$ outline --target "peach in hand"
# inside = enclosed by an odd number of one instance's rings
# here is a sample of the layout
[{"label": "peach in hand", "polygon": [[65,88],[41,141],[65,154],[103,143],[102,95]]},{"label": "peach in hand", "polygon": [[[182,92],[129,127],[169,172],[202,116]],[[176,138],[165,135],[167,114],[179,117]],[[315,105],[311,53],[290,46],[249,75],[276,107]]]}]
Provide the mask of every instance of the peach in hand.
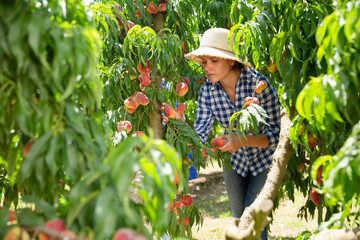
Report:
[{"label": "peach in hand", "polygon": [[218,137],[216,137],[211,140],[211,145],[218,148],[224,146],[226,144],[226,140],[224,138]]},{"label": "peach in hand", "polygon": [[186,107],[184,103],[179,103],[175,111],[181,116],[183,116],[184,110],[185,112]]}]

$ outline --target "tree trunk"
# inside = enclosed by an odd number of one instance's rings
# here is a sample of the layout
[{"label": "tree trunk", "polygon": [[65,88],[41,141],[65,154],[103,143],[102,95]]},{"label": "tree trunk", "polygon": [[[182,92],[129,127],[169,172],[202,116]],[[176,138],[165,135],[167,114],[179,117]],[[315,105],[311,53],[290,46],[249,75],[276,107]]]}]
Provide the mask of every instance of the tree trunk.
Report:
[{"label": "tree trunk", "polygon": [[226,239],[234,240],[247,239],[247,240],[254,239],[259,239],[260,233],[269,222],[268,216],[273,208],[273,201],[278,193],[286,170],[286,167],[290,158],[294,151],[289,138],[289,131],[292,123],[284,108],[281,113],[281,129],[279,143],[276,150],[273,155],[273,162],[264,186],[257,198],[251,206],[247,207],[240,219],[234,219],[234,224],[227,229],[225,235]]},{"label": "tree trunk", "polygon": [[[154,134],[154,138],[161,138],[162,136],[162,125],[161,112],[159,108],[154,106],[153,108],[150,108],[149,113],[149,125],[152,130]],[[157,33],[162,29],[165,27],[165,14],[161,12],[160,12],[153,15],[154,21],[154,31]],[[162,78],[158,74],[157,68],[155,67],[151,75],[151,80],[155,85],[156,86],[160,86],[161,84]],[[154,61],[153,60],[152,66],[156,66],[156,62]]]}]

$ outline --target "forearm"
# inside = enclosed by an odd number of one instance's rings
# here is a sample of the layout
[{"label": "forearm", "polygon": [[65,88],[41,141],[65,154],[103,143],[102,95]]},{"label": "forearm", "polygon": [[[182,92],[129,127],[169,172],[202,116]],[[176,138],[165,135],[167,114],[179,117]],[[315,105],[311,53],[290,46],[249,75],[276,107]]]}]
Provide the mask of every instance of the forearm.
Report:
[{"label": "forearm", "polygon": [[257,147],[266,148],[269,146],[269,142],[267,137],[265,134],[262,134],[258,135],[246,135],[246,140],[242,135],[240,138],[241,142],[241,146],[253,147]]}]

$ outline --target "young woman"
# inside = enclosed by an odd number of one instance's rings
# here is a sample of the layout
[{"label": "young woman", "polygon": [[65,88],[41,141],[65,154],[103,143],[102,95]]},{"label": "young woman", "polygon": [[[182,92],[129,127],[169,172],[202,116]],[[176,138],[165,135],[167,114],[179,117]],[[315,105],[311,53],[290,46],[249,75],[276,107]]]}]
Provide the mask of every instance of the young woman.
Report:
[{"label": "young woman", "polygon": [[[228,41],[229,30],[220,28],[215,28],[205,31],[201,39],[199,48],[184,56],[202,66],[207,78],[201,89],[197,104],[196,119],[194,125],[194,130],[203,142],[207,140],[210,129],[215,119],[220,123],[225,130],[225,134],[221,137],[229,141],[218,150],[224,152],[229,151],[231,155],[232,170],[223,168],[224,179],[231,208],[235,218],[240,218],[245,208],[253,202],[263,186],[267,176],[268,170],[272,163],[272,157],[278,142],[280,130],[280,105],[277,93],[267,78],[263,75],[260,80],[266,81],[267,86],[261,93],[255,95],[269,116],[266,120],[269,125],[260,127],[258,136],[250,133],[245,137],[236,135],[236,122],[230,140],[227,134],[230,117],[242,109],[245,97],[251,96],[255,88],[257,79],[261,76],[249,64],[241,62],[230,49]],[[267,239],[267,232],[265,229],[261,235],[261,239]],[[168,123],[168,119],[164,114],[163,121]]]}]

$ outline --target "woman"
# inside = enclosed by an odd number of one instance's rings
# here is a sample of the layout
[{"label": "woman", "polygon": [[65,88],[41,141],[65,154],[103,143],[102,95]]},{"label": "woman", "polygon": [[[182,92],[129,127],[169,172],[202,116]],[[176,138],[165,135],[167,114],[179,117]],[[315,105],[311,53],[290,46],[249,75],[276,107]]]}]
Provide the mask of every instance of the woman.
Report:
[{"label": "woman", "polygon": [[[246,139],[242,136],[236,136],[236,122],[230,139],[228,139],[227,130],[229,126],[229,121],[231,116],[242,109],[245,97],[252,96],[256,85],[256,81],[261,76],[249,64],[241,62],[230,49],[228,41],[229,30],[220,28],[214,28],[205,31],[201,39],[199,48],[190,53],[185,55],[186,58],[201,65],[207,77],[207,79],[201,88],[197,104],[196,119],[194,125],[194,129],[202,141],[206,141],[212,125],[215,119],[225,128],[225,135],[220,137],[228,140],[224,146],[218,149],[223,152],[230,151],[231,157],[232,169],[223,168],[224,179],[231,208],[235,218],[240,218],[245,208],[253,202],[263,186],[265,182],[269,168],[272,162],[272,155],[276,148],[278,142],[280,130],[280,105],[278,96],[274,88],[266,77],[262,76],[260,80],[266,81],[267,87],[259,94],[254,95],[259,99],[261,105],[265,110],[269,116],[266,120],[269,126],[262,126],[259,130],[259,134],[255,136],[251,133],[247,134]],[[265,228],[261,235],[261,239],[267,239],[267,232]],[[168,123],[168,118],[163,115],[163,121]],[[182,119],[179,115],[176,119]]]}]

